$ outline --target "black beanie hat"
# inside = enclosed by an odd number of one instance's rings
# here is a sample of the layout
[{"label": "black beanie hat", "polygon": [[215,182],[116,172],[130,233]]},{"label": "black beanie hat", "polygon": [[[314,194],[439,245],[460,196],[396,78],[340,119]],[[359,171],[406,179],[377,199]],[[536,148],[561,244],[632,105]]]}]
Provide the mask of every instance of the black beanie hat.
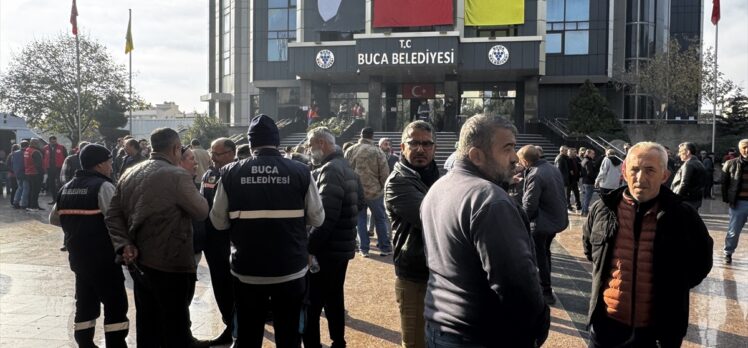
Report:
[{"label": "black beanie hat", "polygon": [[109,150],[103,146],[98,144],[89,144],[84,147],[81,151],[79,157],[80,162],[83,169],[90,169],[98,164],[106,161],[112,158],[111,154]]},{"label": "black beanie hat", "polygon": [[280,141],[278,129],[273,119],[266,115],[262,114],[254,117],[251,121],[248,132],[248,140],[251,148],[255,148],[263,146],[273,146],[277,147],[280,145]]}]

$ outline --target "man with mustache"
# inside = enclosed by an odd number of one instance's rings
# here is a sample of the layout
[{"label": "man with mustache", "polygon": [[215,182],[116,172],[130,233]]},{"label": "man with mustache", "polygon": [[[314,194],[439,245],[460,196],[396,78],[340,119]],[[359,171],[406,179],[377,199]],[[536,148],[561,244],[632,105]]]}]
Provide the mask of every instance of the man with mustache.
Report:
[{"label": "man with mustache", "polygon": [[680,347],[688,326],[689,291],[703,280],[711,270],[713,242],[704,223],[694,208],[679,198],[665,186],[670,173],[666,170],[668,158],[665,148],[659,144],[651,142],[641,142],[628,149],[623,172],[626,185],[602,196],[591,208],[588,218],[583,227],[583,243],[585,255],[593,264],[592,290],[588,318],[588,324],[591,335],[589,347]]},{"label": "man with mustache", "polygon": [[425,250],[429,276],[425,300],[426,339],[429,347],[476,346],[536,347],[544,342],[549,330],[550,314],[542,295],[527,218],[500,185],[511,180],[518,159],[514,149],[516,129],[509,121],[480,115],[469,118],[461,129],[457,159],[453,169],[430,188],[421,205],[421,217]]},{"label": "man with mustache", "polygon": [[420,348],[425,347],[424,322],[424,299],[429,273],[426,264],[421,220],[419,214],[419,208],[426,193],[439,177],[439,170],[434,160],[435,146],[433,129],[429,123],[420,120],[408,124],[403,131],[400,147],[402,155],[400,161],[394,164],[393,170],[385,184],[385,206],[395,232],[394,241],[394,261],[396,277],[395,290],[400,311],[402,338],[402,346],[408,348],[415,347]]}]

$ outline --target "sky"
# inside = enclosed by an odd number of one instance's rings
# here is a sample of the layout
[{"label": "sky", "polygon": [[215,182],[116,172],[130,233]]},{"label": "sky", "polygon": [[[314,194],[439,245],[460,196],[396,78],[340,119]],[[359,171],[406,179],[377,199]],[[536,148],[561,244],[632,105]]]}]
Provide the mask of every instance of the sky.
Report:
[{"label": "sky", "polygon": [[[127,65],[127,56],[123,53],[127,26],[128,7],[133,10],[133,37],[135,48],[133,55],[133,88],[147,101],[153,104],[169,101],[176,101],[182,111],[206,112],[207,104],[199,101],[200,95],[207,94],[208,34],[208,1],[202,0],[77,0],[79,14],[78,21],[79,30],[106,45],[116,62]],[[21,51],[24,46],[32,40],[53,37],[60,33],[72,33],[69,19],[72,0],[0,0],[0,73],[5,71],[12,56]],[[720,70],[748,92],[748,0],[723,0],[720,24],[719,62]],[[704,5],[703,32],[703,47],[714,46],[714,26],[710,23],[712,0],[703,0]]]}]

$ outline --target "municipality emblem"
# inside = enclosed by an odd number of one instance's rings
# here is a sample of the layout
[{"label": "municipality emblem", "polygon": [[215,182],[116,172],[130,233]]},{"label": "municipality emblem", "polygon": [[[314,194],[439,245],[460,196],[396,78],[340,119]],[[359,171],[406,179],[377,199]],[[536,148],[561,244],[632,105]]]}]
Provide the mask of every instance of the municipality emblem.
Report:
[{"label": "municipality emblem", "polygon": [[330,50],[325,49],[320,51],[319,51],[316,56],[316,62],[317,66],[323,69],[327,69],[333,66],[335,60],[334,55]]},{"label": "municipality emblem", "polygon": [[495,65],[501,65],[505,64],[508,60],[509,56],[509,51],[505,46],[501,45],[496,45],[491,48],[488,53],[488,57],[490,62]]}]

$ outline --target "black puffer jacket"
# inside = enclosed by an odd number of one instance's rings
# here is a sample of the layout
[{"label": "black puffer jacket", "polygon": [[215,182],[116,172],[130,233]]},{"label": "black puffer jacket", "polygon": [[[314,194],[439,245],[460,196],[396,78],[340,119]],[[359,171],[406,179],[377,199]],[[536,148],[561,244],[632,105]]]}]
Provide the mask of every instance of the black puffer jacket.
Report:
[{"label": "black puffer jacket", "polygon": [[[653,312],[655,336],[665,347],[678,346],[685,335],[688,326],[689,304],[689,291],[703,280],[711,270],[713,241],[703,221],[692,207],[682,203],[681,198],[677,196],[665,186],[661,186],[658,198],[660,210],[657,214],[657,219],[653,253],[653,285],[654,291]],[[588,260],[592,261],[592,287],[588,320],[588,326],[596,315],[606,315],[601,292],[609,272],[609,266],[619,225],[617,213],[617,208],[626,187],[622,187],[606,195],[592,205],[587,222],[583,226],[583,242],[584,252]]]},{"label": "black puffer jacket", "polygon": [[[394,231],[394,257],[395,272],[398,277],[415,282],[424,283],[428,281],[429,275],[424,248],[422,225],[419,209],[422,201],[428,190],[427,186],[421,179],[418,173],[407,167],[401,162],[397,162],[385,185],[384,201],[386,210]],[[435,165],[434,169],[439,172]]]},{"label": "black puffer jacket", "polygon": [[740,157],[724,162],[722,170],[722,183],[721,188],[723,201],[733,206],[736,204],[742,186],[743,168],[748,165],[748,160]]},{"label": "black puffer jacket", "polygon": [[318,187],[325,213],[325,219],[322,226],[313,228],[310,233],[308,252],[319,258],[324,258],[340,260],[352,259],[355,254],[356,227],[359,208],[359,190],[360,182],[358,177],[340,152],[335,152],[324,159],[322,165],[312,173]]}]

